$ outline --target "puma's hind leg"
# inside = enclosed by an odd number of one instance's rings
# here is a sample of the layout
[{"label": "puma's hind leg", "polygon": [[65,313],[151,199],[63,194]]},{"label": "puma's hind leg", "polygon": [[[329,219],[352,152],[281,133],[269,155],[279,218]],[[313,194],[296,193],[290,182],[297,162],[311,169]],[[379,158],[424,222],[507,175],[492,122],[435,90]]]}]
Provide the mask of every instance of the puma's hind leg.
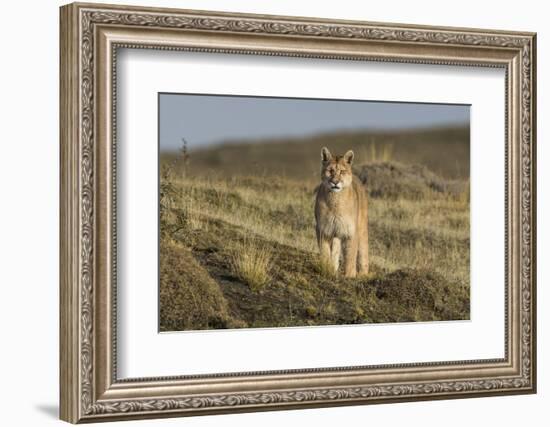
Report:
[{"label": "puma's hind leg", "polygon": [[369,272],[369,253],[368,230],[367,225],[365,220],[365,224],[363,225],[363,229],[360,234],[358,252],[358,269],[359,275],[367,275]]}]

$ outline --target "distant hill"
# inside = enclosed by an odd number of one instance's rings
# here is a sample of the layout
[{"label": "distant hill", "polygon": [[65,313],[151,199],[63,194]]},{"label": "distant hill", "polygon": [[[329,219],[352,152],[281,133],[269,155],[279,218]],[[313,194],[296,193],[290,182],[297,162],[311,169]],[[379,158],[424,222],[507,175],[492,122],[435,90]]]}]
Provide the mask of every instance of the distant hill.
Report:
[{"label": "distant hill", "polygon": [[[194,150],[191,145],[186,166],[187,172],[195,176],[207,173],[228,176],[258,175],[263,176],[276,174],[292,178],[317,179],[319,170],[320,149],[326,145],[334,154],[342,154],[351,148],[355,153],[355,164],[359,165],[375,161],[396,161],[403,164],[419,164],[445,178],[460,179],[468,179],[470,171],[470,132],[468,127],[447,127],[439,128],[404,130],[392,132],[377,132],[365,131],[328,133],[301,138],[275,139],[256,141],[231,141],[218,145]],[[161,153],[162,161],[174,162],[177,158],[176,153]],[[178,161],[179,167],[183,167],[183,162]]]}]

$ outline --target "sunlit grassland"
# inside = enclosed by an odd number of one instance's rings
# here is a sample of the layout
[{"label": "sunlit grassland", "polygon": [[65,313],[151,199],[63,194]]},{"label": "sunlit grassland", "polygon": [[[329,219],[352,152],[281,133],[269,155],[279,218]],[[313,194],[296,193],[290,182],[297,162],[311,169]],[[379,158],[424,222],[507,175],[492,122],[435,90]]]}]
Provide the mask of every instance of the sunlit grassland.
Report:
[{"label": "sunlit grassland", "polygon": [[[315,238],[314,195],[318,180],[314,177],[282,177],[270,174],[256,175],[215,173],[189,174],[165,166],[161,181],[161,246],[173,241],[197,261],[192,268],[199,268],[218,285],[227,303],[223,320],[214,317],[207,326],[194,324],[190,321],[171,324],[164,329],[183,329],[221,327],[289,326],[321,324],[464,319],[469,317],[469,250],[470,238],[469,181],[456,179],[447,187],[447,180],[438,186],[418,180],[418,191],[400,193],[411,181],[390,183],[385,177],[382,185],[367,186],[369,193],[377,195],[369,197],[369,229],[371,274],[367,278],[347,279],[329,276],[319,263]],[[165,298],[173,298],[175,292],[186,293],[186,281],[171,277],[171,285],[161,283],[161,330],[163,316],[173,318],[173,313],[162,309],[163,289],[172,289]],[[388,170],[409,173],[408,169],[398,163],[388,161],[387,153],[368,170],[373,174]]]},{"label": "sunlit grassland", "polygon": [[[178,195],[179,205],[185,212],[191,229],[207,227],[209,219],[216,219],[240,228],[244,236],[256,236],[312,253],[318,252],[314,231],[315,223],[313,214],[315,181],[305,182],[270,177],[264,178],[251,176],[226,178],[221,177],[175,178],[171,182]],[[370,256],[373,264],[385,270],[407,267],[412,268],[430,268],[454,280],[469,282],[469,199],[461,194],[456,195],[434,194],[432,198],[419,200],[370,198],[369,205]]]}]

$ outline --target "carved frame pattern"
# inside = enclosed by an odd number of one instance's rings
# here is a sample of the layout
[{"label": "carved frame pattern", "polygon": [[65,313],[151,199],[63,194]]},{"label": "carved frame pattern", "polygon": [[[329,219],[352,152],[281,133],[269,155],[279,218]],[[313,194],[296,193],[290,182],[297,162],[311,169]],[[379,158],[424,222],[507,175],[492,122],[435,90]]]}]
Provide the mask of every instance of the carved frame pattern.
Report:
[{"label": "carved frame pattern", "polygon": [[[70,380],[62,378],[62,418],[72,422],[147,416],[198,414],[204,409],[234,410],[274,409],[315,405],[365,403],[372,401],[392,401],[490,394],[497,392],[533,392],[535,388],[535,214],[535,131],[534,127],[535,39],[533,34],[491,32],[442,28],[412,27],[400,25],[318,21],[293,18],[236,15],[174,10],[162,10],[74,4],[63,7],[62,14],[66,27],[61,37],[72,37],[72,44],[61,45],[74,54],[65,62],[79,65],[79,75],[72,77],[78,105],[77,132],[79,152],[72,154],[78,159],[77,174],[77,197],[78,249],[74,249],[78,267],[78,283],[62,282],[62,294],[71,286],[78,304],[69,309],[69,319],[62,320],[62,346],[76,346],[70,360],[62,361],[61,369],[77,369]],[[521,254],[520,355],[521,363],[520,374],[504,378],[469,378],[453,381],[412,382],[346,387],[312,388],[188,396],[174,398],[98,399],[95,387],[94,291],[97,285],[94,275],[96,169],[94,159],[96,131],[95,43],[97,27],[102,25],[147,28],[152,30],[163,29],[316,38],[395,42],[403,44],[448,45],[462,47],[502,48],[517,52],[521,86],[519,111],[521,119],[520,140],[521,169],[520,173],[521,221]],[[260,54],[274,54],[334,58],[338,55],[261,52],[246,49],[241,53]],[[68,328],[63,321],[77,325],[78,337],[63,339]],[[394,57],[391,61],[424,62],[420,59]],[[458,64],[461,58],[427,62]],[[62,202],[62,210],[68,206],[69,190]],[[62,142],[62,150],[69,150],[64,145],[76,143],[68,139]],[[74,113],[75,106],[66,105],[66,112]],[[62,238],[67,237],[68,229],[62,228]],[[160,44],[154,48],[174,49]],[[225,51],[221,49],[203,49],[207,51]],[[354,59],[347,54],[344,59]],[[68,79],[69,71],[62,78]]]}]

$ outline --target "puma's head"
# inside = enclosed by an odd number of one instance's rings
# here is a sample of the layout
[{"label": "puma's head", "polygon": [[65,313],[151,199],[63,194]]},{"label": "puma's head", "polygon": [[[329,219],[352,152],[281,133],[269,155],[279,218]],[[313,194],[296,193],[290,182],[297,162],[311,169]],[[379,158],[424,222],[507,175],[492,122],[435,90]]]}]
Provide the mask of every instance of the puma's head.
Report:
[{"label": "puma's head", "polygon": [[332,156],[329,150],[324,146],[321,151],[321,175],[322,183],[329,191],[337,193],[352,185],[352,164],[354,156],[353,151],[349,150],[342,156]]}]

